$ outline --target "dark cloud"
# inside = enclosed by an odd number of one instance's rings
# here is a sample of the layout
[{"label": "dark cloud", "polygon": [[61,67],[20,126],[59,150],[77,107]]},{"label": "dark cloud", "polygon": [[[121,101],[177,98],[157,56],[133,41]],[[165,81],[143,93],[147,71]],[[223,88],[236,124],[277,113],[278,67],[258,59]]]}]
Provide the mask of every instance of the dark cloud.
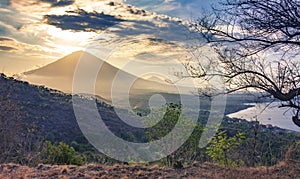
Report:
[{"label": "dark cloud", "polygon": [[[149,38],[150,41],[158,43],[163,43],[171,45],[174,44],[184,42],[195,39],[202,39],[201,35],[198,33],[191,33],[185,26],[178,22],[170,20],[171,19],[162,19],[162,23],[166,23],[169,25],[167,26],[160,26],[160,23],[154,23],[154,21],[142,20],[129,20],[127,21],[131,23],[128,23],[126,27],[124,27],[124,24],[120,25],[116,25],[114,29],[111,29],[110,33],[114,33],[120,37],[123,38],[135,37],[141,35],[151,35],[156,38]],[[187,34],[189,34],[189,37],[187,37]]]},{"label": "dark cloud", "polygon": [[67,6],[72,4],[76,1],[74,0],[57,0],[59,1],[55,0],[41,0],[42,2],[46,2],[51,4],[52,7],[56,7]]},{"label": "dark cloud", "polygon": [[13,41],[15,40],[5,37],[0,37],[0,41]]},{"label": "dark cloud", "polygon": [[120,22],[125,21],[114,16],[108,15],[101,13],[95,12],[86,12],[86,11],[82,9],[77,9],[79,10],[71,11],[66,11],[69,13],[76,14],[74,15],[46,15],[45,18],[46,19],[48,24],[53,25],[64,30],[86,31],[91,31],[104,30],[119,23]]},{"label": "dark cloud", "polygon": [[16,48],[5,46],[0,46],[0,51],[9,51],[18,50]]}]

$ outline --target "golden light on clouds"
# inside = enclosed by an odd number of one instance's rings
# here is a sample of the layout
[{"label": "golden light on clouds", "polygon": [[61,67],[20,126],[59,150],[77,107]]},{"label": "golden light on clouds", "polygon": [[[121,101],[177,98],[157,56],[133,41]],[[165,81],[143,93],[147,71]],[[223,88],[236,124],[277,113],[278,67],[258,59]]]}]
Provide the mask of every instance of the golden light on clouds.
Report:
[{"label": "golden light on clouds", "polygon": [[69,30],[64,30],[48,25],[44,25],[44,28],[47,29],[47,33],[49,34],[49,38],[46,44],[49,46],[53,47],[56,51],[61,53],[62,54],[66,55],[79,50],[84,50],[87,46],[89,42],[89,40],[93,38],[96,34],[97,33],[91,32],[77,32]]},{"label": "golden light on clouds", "polygon": [[[132,36],[140,36],[142,40],[136,43],[130,43],[116,47],[117,50],[109,57],[108,62],[118,67],[123,67],[128,61],[133,61],[140,65],[148,64],[153,65],[161,65],[175,63],[180,63],[176,60],[182,59],[184,48],[174,45],[176,42],[181,43],[181,38],[183,37],[178,19],[173,19],[164,15],[160,16],[125,4],[120,4],[108,5],[110,1],[86,0],[77,0],[72,4],[64,6],[53,6],[54,0],[52,3],[35,0],[21,1],[15,0],[11,0],[11,8],[13,9],[15,16],[14,20],[17,25],[13,26],[0,20],[0,25],[9,30],[9,37],[16,40],[10,42],[6,42],[2,48],[5,52],[5,57],[9,59],[18,59],[32,57],[29,59],[44,59],[39,65],[40,67],[42,62],[44,65],[76,51],[88,49],[92,42],[100,36],[113,35],[116,39],[126,37],[132,33]],[[106,53],[105,49],[106,43],[102,44],[96,40],[97,45],[104,46],[102,54]],[[164,42],[154,40],[162,37],[166,38]],[[169,41],[179,37],[175,43]],[[101,59],[105,60],[107,56],[103,55]],[[114,24],[118,24],[116,28]],[[113,40],[108,38],[108,41]]]}]

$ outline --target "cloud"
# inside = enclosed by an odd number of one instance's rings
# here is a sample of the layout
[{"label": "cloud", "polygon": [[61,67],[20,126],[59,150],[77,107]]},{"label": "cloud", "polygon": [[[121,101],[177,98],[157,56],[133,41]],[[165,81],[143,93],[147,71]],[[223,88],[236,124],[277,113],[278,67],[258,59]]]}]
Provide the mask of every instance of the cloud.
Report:
[{"label": "cloud", "polygon": [[40,0],[43,2],[50,3],[52,7],[59,7],[71,5],[76,1],[74,0]]},{"label": "cloud", "polygon": [[11,5],[11,4],[10,0],[1,0],[0,3],[0,7],[7,7]]},{"label": "cloud", "polygon": [[13,39],[5,37],[0,37],[0,41],[13,41]]},{"label": "cloud", "polygon": [[39,45],[34,45],[26,43],[21,42],[17,40],[7,37],[2,36],[1,38],[0,36],[0,43],[1,41],[0,49],[3,51],[12,52],[12,51],[16,54],[35,54],[41,56],[44,54],[47,54],[47,52],[46,48]]},{"label": "cloud", "polygon": [[[128,48],[119,49],[119,54],[115,54],[119,64],[124,64],[124,55],[128,55],[134,63],[155,65],[169,64],[173,60],[178,58],[181,50],[182,44],[190,44],[188,38],[197,39],[188,34],[187,27],[183,26],[180,19],[157,15],[134,7],[116,3],[114,6],[109,6],[106,0],[30,0],[22,1],[18,0],[2,1],[10,7],[0,7],[0,26],[1,60],[5,54],[7,60],[16,59],[22,59],[30,61],[36,59],[57,59],[74,51],[84,49],[90,45],[91,41],[95,41],[95,47],[101,46],[101,53],[104,60],[107,56],[106,51],[113,49],[121,38],[127,42]],[[159,6],[159,2],[146,0],[140,2],[147,6],[152,3],[154,8],[164,10],[168,10],[174,12],[181,7],[190,5],[189,1],[182,1],[181,5],[173,1],[158,1],[164,6]],[[104,43],[100,43],[95,37],[101,40],[102,35],[115,37]],[[130,39],[137,39],[143,39],[134,45]],[[134,51],[129,51],[131,47]]]},{"label": "cloud", "polygon": [[67,11],[67,12],[72,14],[60,15],[45,15],[45,18],[48,24],[53,25],[64,30],[86,31],[94,31],[104,30],[117,24],[120,22],[124,21],[124,20],[114,17],[116,16],[107,15],[103,13],[99,13],[95,11],[93,12],[88,12],[82,9],[76,9],[78,10],[71,11]]},{"label": "cloud", "polygon": [[43,2],[50,3],[52,7],[57,7],[68,6],[72,4],[74,4],[75,0],[40,0]]},{"label": "cloud", "polygon": [[1,43],[0,47],[0,51],[10,52],[14,51],[15,53],[18,49],[16,43],[16,41],[15,40],[8,37],[0,37],[0,41]]},{"label": "cloud", "polygon": [[14,29],[19,29],[25,24],[22,18],[24,18],[19,13],[11,9],[7,8],[0,8],[0,35],[5,35],[3,34],[9,32]]},{"label": "cloud", "polygon": [[6,46],[0,46],[0,51],[14,51],[18,49],[12,47]]},{"label": "cloud", "polygon": [[126,0],[126,3],[131,4],[137,7],[154,12],[161,14],[165,14],[170,16],[177,17],[185,19],[196,18],[200,16],[204,12],[209,10],[211,5],[212,5],[220,0],[155,0],[157,1],[149,0],[138,1],[134,0]]},{"label": "cloud", "polygon": [[[170,18],[158,17],[153,17],[151,20],[150,18],[143,20],[145,19],[129,20],[116,25],[112,28],[107,30],[107,33],[116,34],[117,38],[132,39],[145,39],[151,40],[154,44],[154,41],[166,44],[189,45],[191,41],[195,41],[196,39],[202,39],[200,33],[193,33],[184,25],[180,21],[175,21]],[[197,41],[199,44],[199,40]]]}]

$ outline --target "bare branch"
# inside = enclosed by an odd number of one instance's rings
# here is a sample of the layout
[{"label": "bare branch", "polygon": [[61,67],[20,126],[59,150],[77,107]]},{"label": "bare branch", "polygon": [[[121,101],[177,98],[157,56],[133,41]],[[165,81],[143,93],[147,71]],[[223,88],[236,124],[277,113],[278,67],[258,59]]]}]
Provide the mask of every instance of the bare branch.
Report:
[{"label": "bare branch", "polygon": [[195,23],[194,27],[214,50],[218,54],[216,58],[211,60],[217,61],[222,69],[219,73],[212,72],[201,64],[197,66],[186,65],[188,70],[193,78],[202,78],[211,79],[212,76],[222,76],[226,82],[227,93],[230,93],[242,90],[246,90],[250,88],[266,92],[270,95],[279,100],[285,102],[281,107],[284,107],[296,110],[297,114],[292,118],[296,125],[300,124],[298,115],[300,108],[300,15],[300,0],[223,0],[220,4],[221,6],[213,8],[214,13],[201,18]]}]

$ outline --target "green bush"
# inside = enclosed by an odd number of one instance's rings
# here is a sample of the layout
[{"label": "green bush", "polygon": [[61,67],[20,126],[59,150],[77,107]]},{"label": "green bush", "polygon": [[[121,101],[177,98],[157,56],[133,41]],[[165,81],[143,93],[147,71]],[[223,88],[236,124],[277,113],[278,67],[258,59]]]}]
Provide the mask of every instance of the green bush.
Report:
[{"label": "green bush", "polygon": [[70,165],[68,164],[80,165],[84,164],[86,161],[87,160],[85,156],[80,155],[75,152],[74,148],[62,142],[59,142],[57,146],[53,144],[49,141],[45,141],[44,145],[43,146],[42,154],[44,155],[44,161],[42,162],[49,164],[65,164]]},{"label": "green bush", "polygon": [[238,158],[237,153],[235,150],[236,149],[240,146],[242,142],[245,138],[244,134],[239,132],[234,136],[230,138],[229,139],[225,131],[221,131],[216,134],[213,138],[210,144],[210,146],[208,146],[206,150],[207,154],[211,157],[213,161],[221,165],[228,166],[238,166],[243,165],[243,161]]},{"label": "green bush", "polygon": [[[165,151],[172,150],[175,146],[179,146],[177,142],[182,141],[187,138],[183,144],[175,151],[171,154],[164,158],[160,160],[160,164],[168,166],[174,166],[178,164],[181,165],[185,163],[192,163],[195,159],[199,153],[198,142],[201,135],[203,131],[203,129],[200,124],[188,118],[182,114],[182,105],[178,104],[171,103],[153,112],[152,116],[144,118],[143,124],[151,124],[155,123],[158,119],[162,118],[156,125],[151,128],[147,128],[146,135],[151,142],[160,139],[170,133],[173,129],[176,124],[177,126],[177,130],[181,130],[183,133],[173,133],[171,137],[174,140],[166,142],[162,149]],[[194,128],[194,130],[190,136],[186,136],[188,133],[190,128]],[[160,156],[164,151],[155,153]],[[158,115],[164,113],[163,117]],[[178,122],[179,118],[182,121]]]}]

